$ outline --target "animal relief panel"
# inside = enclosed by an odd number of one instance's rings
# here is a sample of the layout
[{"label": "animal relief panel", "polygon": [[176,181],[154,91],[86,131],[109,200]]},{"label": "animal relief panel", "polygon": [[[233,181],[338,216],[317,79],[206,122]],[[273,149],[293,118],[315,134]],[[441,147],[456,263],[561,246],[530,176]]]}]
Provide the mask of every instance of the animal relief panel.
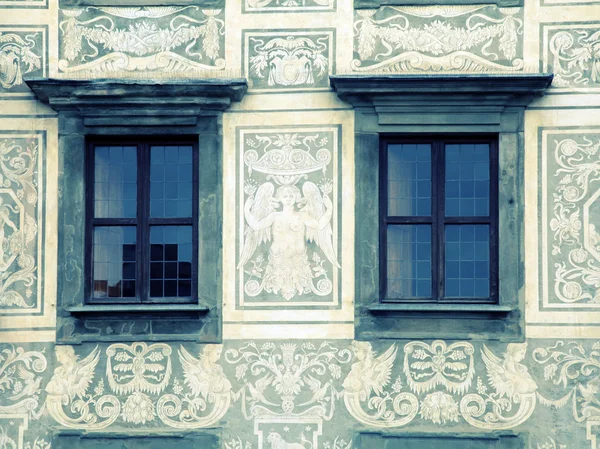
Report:
[{"label": "animal relief panel", "polygon": [[241,308],[264,307],[339,306],[340,288],[339,238],[341,234],[341,223],[338,217],[338,194],[340,178],[337,127],[303,129],[243,129],[238,131],[241,144],[238,157],[239,183],[238,217],[239,229],[237,273],[237,305]]},{"label": "animal relief panel", "polygon": [[107,72],[124,71],[144,71],[193,73],[199,71],[224,69],[225,65],[223,45],[224,35],[224,12],[218,9],[202,10],[194,6],[177,7],[173,6],[158,7],[88,7],[84,9],[65,9],[60,11],[60,56],[58,67],[61,72],[68,73],[84,71],[88,77],[101,76]]},{"label": "animal relief panel", "polygon": [[255,91],[306,90],[318,90],[329,89],[328,75],[333,72],[335,53],[334,48],[335,30],[331,29],[319,30],[312,30],[290,31],[284,30],[280,31],[274,30],[268,32],[254,31],[244,31],[243,38],[245,73],[248,78],[249,88]]}]

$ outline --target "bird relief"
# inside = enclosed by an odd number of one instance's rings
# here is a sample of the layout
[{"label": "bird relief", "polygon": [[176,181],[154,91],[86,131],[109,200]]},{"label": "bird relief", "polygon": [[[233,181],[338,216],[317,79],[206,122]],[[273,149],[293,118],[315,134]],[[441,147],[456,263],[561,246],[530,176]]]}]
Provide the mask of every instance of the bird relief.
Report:
[{"label": "bird relief", "polygon": [[95,375],[95,370],[100,358],[100,351],[97,345],[84,359],[79,360],[72,346],[55,346],[55,352],[58,365],[45,389],[47,393],[46,407],[51,417],[64,427],[91,430],[97,430],[105,428],[112,424],[119,416],[121,406],[118,398],[112,395],[104,395],[104,383],[102,379],[96,385],[92,392],[87,392]]},{"label": "bird relief", "polygon": [[508,429],[520,425],[530,417],[536,407],[536,395],[537,385],[522,362],[527,350],[527,343],[512,343],[507,345],[507,349],[501,358],[497,356],[484,345],[481,350],[481,355],[486,367],[488,383],[495,390],[489,393],[482,381],[478,381],[477,394],[469,394],[463,397],[460,403],[460,411],[464,419],[475,427],[492,430]]},{"label": "bird relief", "polygon": [[393,344],[379,356],[374,350],[369,342],[352,341],[351,348],[357,361],[353,364],[349,373],[343,382],[344,394],[344,402],[349,413],[356,419],[366,425],[381,428],[387,428],[404,426],[414,419],[419,409],[419,401],[414,394],[401,391],[402,386],[399,378],[392,384],[390,392],[386,387],[390,384],[392,369],[397,353],[397,347]]},{"label": "bird relief", "polygon": [[259,133],[247,139],[246,145],[252,148],[243,153],[243,159],[247,168],[248,178],[244,183],[243,224],[245,228],[241,243],[240,259],[237,267],[243,279],[243,291],[247,297],[254,298],[262,294],[262,300],[272,301],[312,300],[332,295],[339,265],[336,252],[337,244],[332,224],[335,220],[336,208],[332,200],[336,198],[336,187],[330,176],[332,172],[331,162],[332,154],[328,147],[330,140],[324,133],[318,133],[264,135]]}]

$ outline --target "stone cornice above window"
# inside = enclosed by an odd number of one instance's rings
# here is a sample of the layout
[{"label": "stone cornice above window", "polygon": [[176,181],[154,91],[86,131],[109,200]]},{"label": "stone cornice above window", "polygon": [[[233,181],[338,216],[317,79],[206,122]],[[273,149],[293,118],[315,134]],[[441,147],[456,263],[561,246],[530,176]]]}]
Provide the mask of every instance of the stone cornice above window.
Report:
[{"label": "stone cornice above window", "polygon": [[423,6],[456,5],[479,5],[484,4],[495,5],[499,7],[518,7],[524,5],[524,0],[442,0],[435,1],[428,0],[354,0],[354,9],[375,9],[384,6]]},{"label": "stone cornice above window", "polygon": [[56,111],[72,111],[83,117],[85,126],[106,126],[127,124],[127,126],[178,125],[195,125],[199,116],[216,115],[227,109],[233,101],[240,101],[247,89],[247,81],[241,77],[234,79],[208,79],[156,82],[149,81],[101,80],[74,80],[58,79],[28,80],[27,84],[42,102],[49,104]]},{"label": "stone cornice above window", "polygon": [[552,82],[553,74],[375,74],[371,75],[330,75],[331,85],[340,98],[352,104],[356,109],[371,110],[376,114],[376,123],[372,124],[377,127],[394,126],[437,126],[437,132],[442,132],[444,126],[467,126],[469,132],[493,132],[519,125],[519,120],[509,120],[503,115],[509,110],[522,111],[535,98],[543,95]]}]

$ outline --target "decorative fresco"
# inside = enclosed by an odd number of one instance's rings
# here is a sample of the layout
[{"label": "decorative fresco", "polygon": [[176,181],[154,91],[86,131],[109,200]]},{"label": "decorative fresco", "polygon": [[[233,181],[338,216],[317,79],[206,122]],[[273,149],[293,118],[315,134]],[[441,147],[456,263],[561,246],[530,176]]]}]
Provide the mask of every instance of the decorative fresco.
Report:
[{"label": "decorative fresco", "polygon": [[542,24],[541,30],[542,36],[541,40],[543,59],[541,63],[543,71],[554,73],[553,87],[558,89],[579,90],[592,90],[600,88],[600,23],[590,24],[567,24],[561,23],[560,25],[554,24]]},{"label": "decorative fresco", "polygon": [[600,191],[597,186],[600,176],[600,131],[588,132],[563,130],[554,132],[550,131],[544,133],[541,165],[544,172],[544,188],[542,202],[542,251],[543,278],[548,279],[548,290],[545,296],[548,307],[561,308],[598,308],[600,293],[598,282],[600,274],[600,229],[595,229],[600,220]]},{"label": "decorative fresco", "polygon": [[0,25],[0,97],[6,91],[17,92],[29,91],[23,80],[23,76],[36,77],[47,77],[47,50],[48,28],[41,26],[10,26]]},{"label": "decorative fresco", "polygon": [[[540,412],[540,418],[551,411],[572,428],[575,422],[590,428],[589,440],[600,422],[600,409],[596,385],[600,380],[599,342],[539,341],[531,349],[526,342],[492,346],[464,341],[415,341],[375,344],[344,340],[334,342],[319,340],[288,342],[264,340],[217,345],[122,343],[101,346],[55,346],[54,356],[46,356],[46,350],[3,345],[0,355],[0,437],[8,449],[50,449],[39,430],[32,439],[19,436],[19,424],[25,431],[34,421],[61,428],[98,431],[114,425],[128,428],[193,430],[214,427],[223,419],[239,422],[222,443],[226,449],[304,448],[351,449],[353,429],[398,429],[415,425],[429,425],[437,429],[503,430],[516,428]],[[560,435],[546,434],[537,439],[537,448],[562,449]]]},{"label": "decorative fresco", "polygon": [[14,134],[0,133],[0,285],[0,310],[4,313],[20,313],[30,311],[34,312],[39,311],[38,254],[39,238],[38,221],[40,196],[39,189],[41,178],[41,160],[40,153],[43,140],[39,134],[18,133]]},{"label": "decorative fresco", "polygon": [[99,77],[111,72],[153,72],[193,74],[202,71],[224,69],[224,12],[219,9],[201,9],[195,6],[163,6],[159,7],[91,7],[75,9],[64,9],[60,11],[60,58],[57,64],[60,72],[66,74],[80,72],[91,77]]},{"label": "decorative fresco", "polygon": [[237,303],[238,307],[260,307],[339,306],[340,270],[338,241],[341,234],[341,224],[338,218],[338,191],[340,182],[337,128],[325,128],[269,129],[243,129],[239,131],[239,175],[240,197],[238,215],[240,230],[238,246],[238,294]]},{"label": "decorative fresco", "polygon": [[416,6],[394,7],[389,6],[373,10],[356,10],[354,20],[354,58],[351,64],[351,70],[358,72],[378,71],[383,72],[439,71],[483,72],[490,71],[519,71],[523,69],[523,11],[519,8],[498,8],[491,6]]},{"label": "decorative fresco", "polygon": [[243,0],[243,12],[248,13],[268,13],[305,12],[311,12],[334,11],[336,8],[336,0]]},{"label": "decorative fresco", "polygon": [[253,30],[243,31],[243,52],[245,68],[245,73],[248,79],[249,88],[255,91],[306,90],[329,89],[329,74],[334,72],[334,53],[335,29],[311,30],[277,30],[263,31]]}]

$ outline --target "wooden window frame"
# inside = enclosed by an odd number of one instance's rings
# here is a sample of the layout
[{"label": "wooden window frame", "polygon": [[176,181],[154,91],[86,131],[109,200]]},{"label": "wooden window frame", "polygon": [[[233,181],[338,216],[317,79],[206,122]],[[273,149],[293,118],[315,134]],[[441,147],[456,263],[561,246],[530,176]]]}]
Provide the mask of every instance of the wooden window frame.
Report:
[{"label": "wooden window frame", "polygon": [[[498,135],[475,135],[469,134],[421,136],[403,136],[382,134],[379,141],[380,145],[379,208],[380,216],[379,235],[380,253],[380,297],[382,303],[428,303],[451,304],[499,304],[498,250],[498,229],[499,225],[498,208],[498,190],[499,170]],[[490,179],[489,216],[465,216],[445,217],[445,144],[464,144],[486,143],[490,145]],[[485,224],[490,226],[489,254],[490,258],[490,284],[488,297],[444,297],[445,281],[445,225]],[[394,225],[431,224],[431,283],[431,297],[413,297],[407,298],[387,297],[387,226]],[[431,144],[431,216],[387,216],[388,202],[388,148],[389,144]]]},{"label": "wooden window frame", "polygon": [[[85,250],[85,304],[195,304],[198,300],[198,252],[199,248],[198,229],[199,154],[197,136],[142,136],[138,137],[122,136],[87,136],[86,141],[86,216],[85,225],[86,231]],[[137,146],[137,210],[135,218],[94,218],[94,147],[99,145],[112,146]],[[93,297],[93,241],[94,229],[98,226],[136,226],[136,297]],[[157,145],[188,145],[192,147],[192,218],[169,217],[150,218],[150,147]],[[191,297],[150,297],[150,226],[176,226],[179,225],[192,226]]]}]

